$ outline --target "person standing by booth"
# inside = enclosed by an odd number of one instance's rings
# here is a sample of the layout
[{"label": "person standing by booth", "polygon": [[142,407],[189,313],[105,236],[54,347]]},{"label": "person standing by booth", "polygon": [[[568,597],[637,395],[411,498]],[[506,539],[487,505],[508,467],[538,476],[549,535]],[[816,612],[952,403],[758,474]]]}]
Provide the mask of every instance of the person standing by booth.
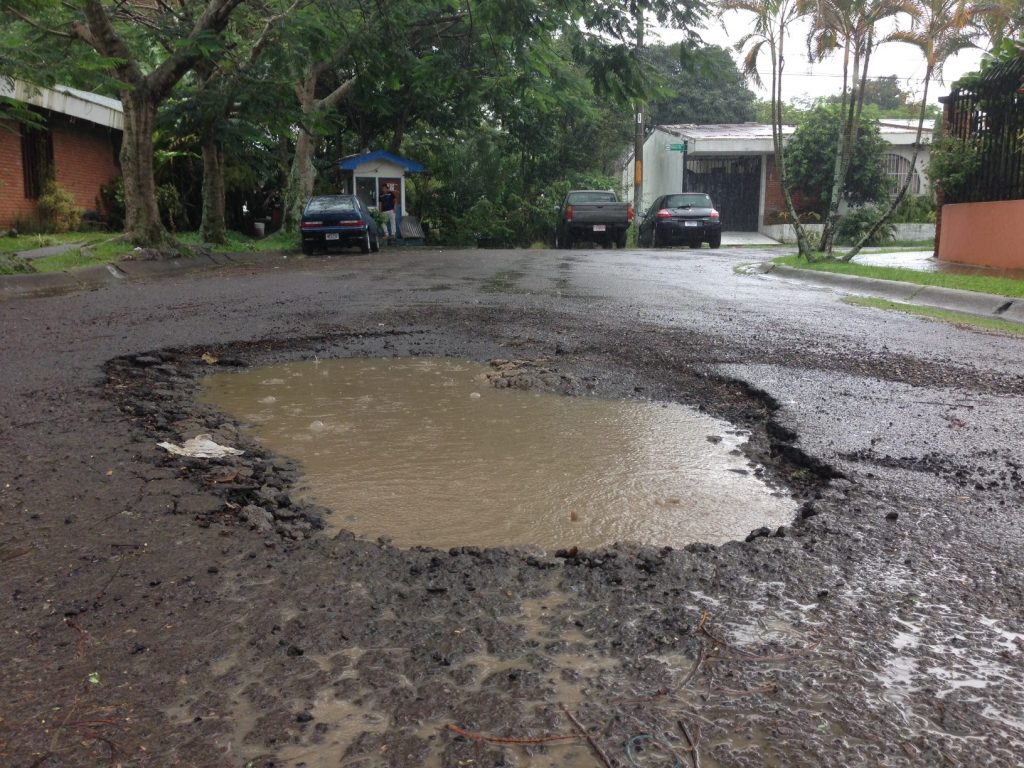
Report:
[{"label": "person standing by booth", "polygon": [[397,236],[396,221],[396,196],[391,184],[383,185],[378,202],[379,210],[385,215],[386,221],[388,239],[393,239]]}]

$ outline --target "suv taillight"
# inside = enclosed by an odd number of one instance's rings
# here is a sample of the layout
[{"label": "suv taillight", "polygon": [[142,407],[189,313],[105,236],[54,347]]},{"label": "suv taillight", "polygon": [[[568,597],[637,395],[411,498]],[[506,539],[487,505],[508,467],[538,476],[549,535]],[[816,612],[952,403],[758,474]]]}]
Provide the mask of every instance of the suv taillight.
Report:
[{"label": "suv taillight", "polygon": [[627,205],[627,222],[632,222],[634,214],[633,213],[633,208],[631,203]]},{"label": "suv taillight", "polygon": [[573,208],[570,204],[566,209],[566,221],[572,221],[573,217]]}]

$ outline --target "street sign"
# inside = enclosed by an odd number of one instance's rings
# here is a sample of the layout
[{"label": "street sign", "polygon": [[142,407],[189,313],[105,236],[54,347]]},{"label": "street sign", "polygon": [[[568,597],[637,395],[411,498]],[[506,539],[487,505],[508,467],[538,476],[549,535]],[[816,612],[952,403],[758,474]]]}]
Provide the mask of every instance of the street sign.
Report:
[{"label": "street sign", "polygon": [[688,142],[684,142],[682,143],[672,144],[666,145],[665,149],[669,152],[687,152]]}]

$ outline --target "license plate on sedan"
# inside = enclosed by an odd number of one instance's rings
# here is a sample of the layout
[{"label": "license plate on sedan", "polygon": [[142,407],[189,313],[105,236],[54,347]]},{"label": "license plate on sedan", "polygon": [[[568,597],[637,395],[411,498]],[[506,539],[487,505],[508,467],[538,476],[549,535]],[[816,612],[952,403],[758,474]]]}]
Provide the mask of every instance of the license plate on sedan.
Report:
[{"label": "license plate on sedan", "polygon": [[325,240],[339,240],[339,234],[337,233],[326,233],[325,236]]},{"label": "license plate on sedan", "polygon": [[593,225],[593,231],[596,232],[602,232],[606,231],[606,225],[602,224],[595,224],[597,225]]},{"label": "license plate on sedan", "polygon": [[700,226],[701,223],[697,221],[685,221],[684,224],[685,227],[696,227]]}]

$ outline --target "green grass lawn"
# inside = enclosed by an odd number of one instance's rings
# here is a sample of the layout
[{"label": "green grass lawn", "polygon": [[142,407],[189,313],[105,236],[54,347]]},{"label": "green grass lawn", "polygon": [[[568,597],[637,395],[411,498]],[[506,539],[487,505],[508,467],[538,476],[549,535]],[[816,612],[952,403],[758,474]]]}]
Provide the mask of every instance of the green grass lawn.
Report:
[{"label": "green grass lawn", "polygon": [[88,244],[97,242],[111,237],[111,233],[93,231],[95,232],[76,232],[57,234],[5,236],[0,237],[0,253],[7,254],[32,250],[40,248],[71,243],[79,243]]},{"label": "green grass lawn", "polygon": [[1015,298],[1024,297],[1024,281],[1008,278],[966,274],[927,272],[904,268],[882,267],[835,261],[808,263],[796,254],[774,259],[775,263],[798,268],[905,282],[922,285],[943,287],[994,294]]},{"label": "green grass lawn", "polygon": [[900,312],[925,317],[958,325],[1017,335],[1024,335],[1024,325],[1010,321],[995,318],[978,316],[919,305],[907,304],[877,298],[854,296],[847,296],[842,299],[844,303],[855,305]]},{"label": "green grass lawn", "polygon": [[[29,264],[31,271],[42,272],[63,271],[88,266],[113,262],[131,257],[134,250],[132,245],[122,240],[119,234],[107,232],[82,232],[57,235],[27,235],[15,237],[0,237],[0,257],[39,248],[70,243],[83,244],[81,248],[74,248],[64,253],[31,260]],[[184,248],[182,255],[188,257],[191,248],[203,247],[217,253],[274,252],[290,253],[299,251],[297,235],[278,232],[261,239],[255,239],[237,232],[229,232],[227,244],[212,246],[203,243],[198,232],[176,233],[175,238]],[[0,258],[0,274],[14,273],[14,267]]]}]

